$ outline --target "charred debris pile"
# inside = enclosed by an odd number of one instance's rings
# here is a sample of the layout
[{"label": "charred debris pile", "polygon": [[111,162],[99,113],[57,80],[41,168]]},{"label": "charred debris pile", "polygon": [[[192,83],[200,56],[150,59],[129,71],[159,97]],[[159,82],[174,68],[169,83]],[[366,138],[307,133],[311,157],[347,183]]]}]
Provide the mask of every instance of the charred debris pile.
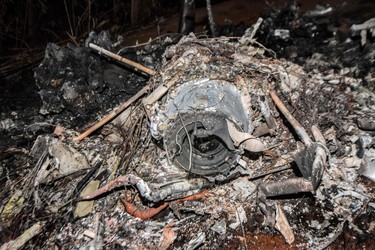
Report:
[{"label": "charred debris pile", "polygon": [[[123,47],[113,44],[107,32],[91,33],[81,48],[71,45],[63,48],[51,43],[47,46],[43,62],[33,70],[40,101],[36,106],[17,111],[5,110],[1,113],[0,129],[1,139],[0,191],[1,249],[26,248],[114,248],[209,249],[237,247],[277,248],[369,247],[374,241],[374,193],[375,169],[374,18],[354,25],[345,33],[338,35],[332,7],[320,7],[313,11],[301,13],[294,5],[281,11],[267,12],[249,29],[229,24],[219,27],[218,33],[226,36],[212,38],[201,35],[165,35],[152,40],[144,47]],[[236,37],[231,34],[244,29],[243,35]]]}]

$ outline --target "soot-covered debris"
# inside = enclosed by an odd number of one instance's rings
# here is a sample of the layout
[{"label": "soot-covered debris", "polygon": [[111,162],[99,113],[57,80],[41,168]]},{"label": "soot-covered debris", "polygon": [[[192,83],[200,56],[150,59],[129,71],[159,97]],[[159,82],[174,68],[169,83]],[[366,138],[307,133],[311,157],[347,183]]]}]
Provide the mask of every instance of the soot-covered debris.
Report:
[{"label": "soot-covered debris", "polygon": [[[34,69],[34,76],[39,90],[38,92],[43,103],[39,111],[43,115],[51,115],[59,117],[65,117],[70,116],[72,119],[69,124],[65,124],[64,118],[61,119],[64,125],[69,126],[75,126],[113,108],[123,101],[128,99],[146,84],[147,80],[146,76],[131,70],[126,70],[115,62],[110,62],[106,59],[91,52],[89,48],[85,47],[77,47],[71,44],[64,48],[52,43],[47,45],[44,59],[40,65]],[[129,49],[123,48],[121,55],[125,56],[129,59],[139,61],[149,67],[156,67],[162,51],[172,40],[167,41],[156,48],[152,48],[152,45],[148,45],[140,56],[134,49]],[[98,35],[93,31],[86,40],[86,44],[93,42],[108,49],[112,49],[112,43],[108,36],[107,32],[101,32]],[[57,117],[55,122],[60,122]]]},{"label": "soot-covered debris", "polygon": [[[135,72],[131,72],[84,47],[48,45],[44,61],[34,71],[42,106],[28,125],[19,120],[25,115],[5,111],[1,113],[0,136],[10,142],[0,148],[2,189],[0,193],[1,249],[21,247],[28,248],[93,248],[97,249],[132,248],[136,249],[155,248],[167,249],[266,248],[353,248],[370,247],[374,241],[375,227],[374,183],[365,177],[373,178],[373,166],[375,161],[374,132],[375,105],[371,27],[363,25],[366,35],[366,43],[360,31],[350,32],[339,38],[330,24],[335,17],[330,8],[319,8],[315,12],[301,13],[294,5],[285,10],[266,13],[255,37],[246,35],[239,40],[232,38],[197,38],[192,35],[184,37],[177,43],[173,38],[165,37],[153,41],[142,50],[122,54],[158,71],[148,82],[155,90],[164,84],[168,88],[167,95],[154,99],[149,96],[134,104],[97,133],[79,142],[72,140],[79,134],[76,130],[130,97],[147,82],[146,76]],[[170,139],[160,140],[155,132],[168,136],[175,126],[187,129],[182,116],[168,117],[173,109],[168,103],[183,103],[178,94],[187,82],[193,82],[204,77],[236,83],[249,91],[239,92],[248,96],[251,119],[249,132],[255,134],[265,148],[259,153],[240,153],[241,161],[219,177],[193,175],[173,165],[174,159],[166,150],[165,140],[173,145]],[[272,199],[279,214],[284,213],[296,240],[289,245],[272,226],[265,225],[266,219],[261,211],[258,186],[270,182],[282,183],[288,179],[301,176],[295,163],[295,153],[305,147],[293,128],[268,95],[269,88],[273,89],[307,132],[314,125],[318,126],[325,140],[324,151],[328,156],[321,180],[315,194],[307,193],[295,194]],[[112,49],[110,42],[103,32],[99,35],[91,34],[88,41],[98,43],[107,49]],[[204,95],[200,92],[194,95],[205,105]],[[90,200],[84,198],[94,192],[100,195]],[[208,146],[204,140],[197,147]],[[273,59],[275,54],[286,59]],[[268,107],[264,113],[265,98]],[[254,149],[256,145],[242,147]],[[30,237],[21,236],[26,231]],[[245,171],[232,171],[241,168]]]}]

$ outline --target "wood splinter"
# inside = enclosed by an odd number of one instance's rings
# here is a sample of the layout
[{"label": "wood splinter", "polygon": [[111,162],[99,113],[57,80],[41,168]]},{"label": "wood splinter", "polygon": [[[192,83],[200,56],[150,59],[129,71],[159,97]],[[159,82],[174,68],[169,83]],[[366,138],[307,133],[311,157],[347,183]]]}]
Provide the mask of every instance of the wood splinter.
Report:
[{"label": "wood splinter", "polygon": [[96,123],[83,133],[79,136],[74,138],[73,141],[77,141],[78,142],[85,138],[98,129],[107,123],[122,112],[147,92],[150,88],[151,87],[147,85],[138,92],[124,103],[119,106],[114,110],[98,122]]},{"label": "wood splinter", "polygon": [[121,56],[103,48],[92,43],[89,43],[89,47],[95,50],[101,54],[103,54],[107,56],[120,62],[124,63],[133,67],[151,76],[156,74],[156,71],[155,71],[140,64],[128,59]]},{"label": "wood splinter", "polygon": [[18,237],[17,238],[6,243],[0,246],[0,250],[3,250],[14,249],[14,250],[23,248],[24,245],[30,240],[42,232],[45,226],[45,223],[41,221],[40,221],[38,222],[37,222],[32,226],[25,231]]}]

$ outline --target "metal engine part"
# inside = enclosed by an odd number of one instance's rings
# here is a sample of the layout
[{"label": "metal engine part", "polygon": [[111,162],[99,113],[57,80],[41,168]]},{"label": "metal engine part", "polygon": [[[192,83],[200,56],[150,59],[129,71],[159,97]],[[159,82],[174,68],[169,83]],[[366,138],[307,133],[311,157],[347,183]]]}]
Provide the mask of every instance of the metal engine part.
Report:
[{"label": "metal engine part", "polygon": [[194,174],[206,176],[220,174],[228,174],[231,169],[236,166],[241,157],[242,149],[235,147],[228,130],[227,120],[235,124],[237,130],[245,132],[250,132],[251,110],[249,106],[249,97],[242,94],[241,90],[233,83],[223,80],[217,80],[205,78],[196,80],[189,81],[180,85],[168,93],[163,106],[158,114],[152,117],[151,121],[157,121],[152,123],[151,129],[153,137],[157,139],[163,139],[165,149],[169,158],[174,165]]},{"label": "metal engine part", "polygon": [[263,152],[267,147],[268,142],[252,135],[256,128],[261,128],[264,123],[270,134],[275,133],[276,124],[268,104],[268,93],[269,87],[277,83],[284,92],[292,93],[294,88],[304,79],[302,69],[296,65],[281,61],[271,60],[264,56],[265,51],[261,48],[232,43],[228,40],[216,39],[197,39],[194,35],[185,36],[175,45],[168,47],[163,56],[163,65],[150,80],[149,84],[154,87],[153,92],[142,101],[150,120],[150,130],[153,137],[163,145],[169,163],[191,174],[201,176],[213,181],[224,181],[239,172],[243,174],[251,174],[251,169],[244,167],[246,163],[240,158],[245,150],[251,152]]}]

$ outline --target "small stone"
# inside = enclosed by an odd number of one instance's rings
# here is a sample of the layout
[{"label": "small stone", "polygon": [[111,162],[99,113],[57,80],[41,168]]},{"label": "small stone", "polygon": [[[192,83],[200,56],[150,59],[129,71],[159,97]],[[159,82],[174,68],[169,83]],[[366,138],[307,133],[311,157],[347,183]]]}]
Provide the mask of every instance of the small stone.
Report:
[{"label": "small stone", "polygon": [[332,79],[334,80],[330,80],[329,83],[335,85],[336,85],[340,83],[340,80],[338,79]]},{"label": "small stone", "polygon": [[361,118],[357,120],[357,124],[360,129],[374,131],[375,129],[375,123],[374,119],[370,118]]},{"label": "small stone", "polygon": [[110,134],[104,139],[111,142],[115,144],[119,144],[123,143],[123,138],[119,135],[117,133],[114,133]]}]

